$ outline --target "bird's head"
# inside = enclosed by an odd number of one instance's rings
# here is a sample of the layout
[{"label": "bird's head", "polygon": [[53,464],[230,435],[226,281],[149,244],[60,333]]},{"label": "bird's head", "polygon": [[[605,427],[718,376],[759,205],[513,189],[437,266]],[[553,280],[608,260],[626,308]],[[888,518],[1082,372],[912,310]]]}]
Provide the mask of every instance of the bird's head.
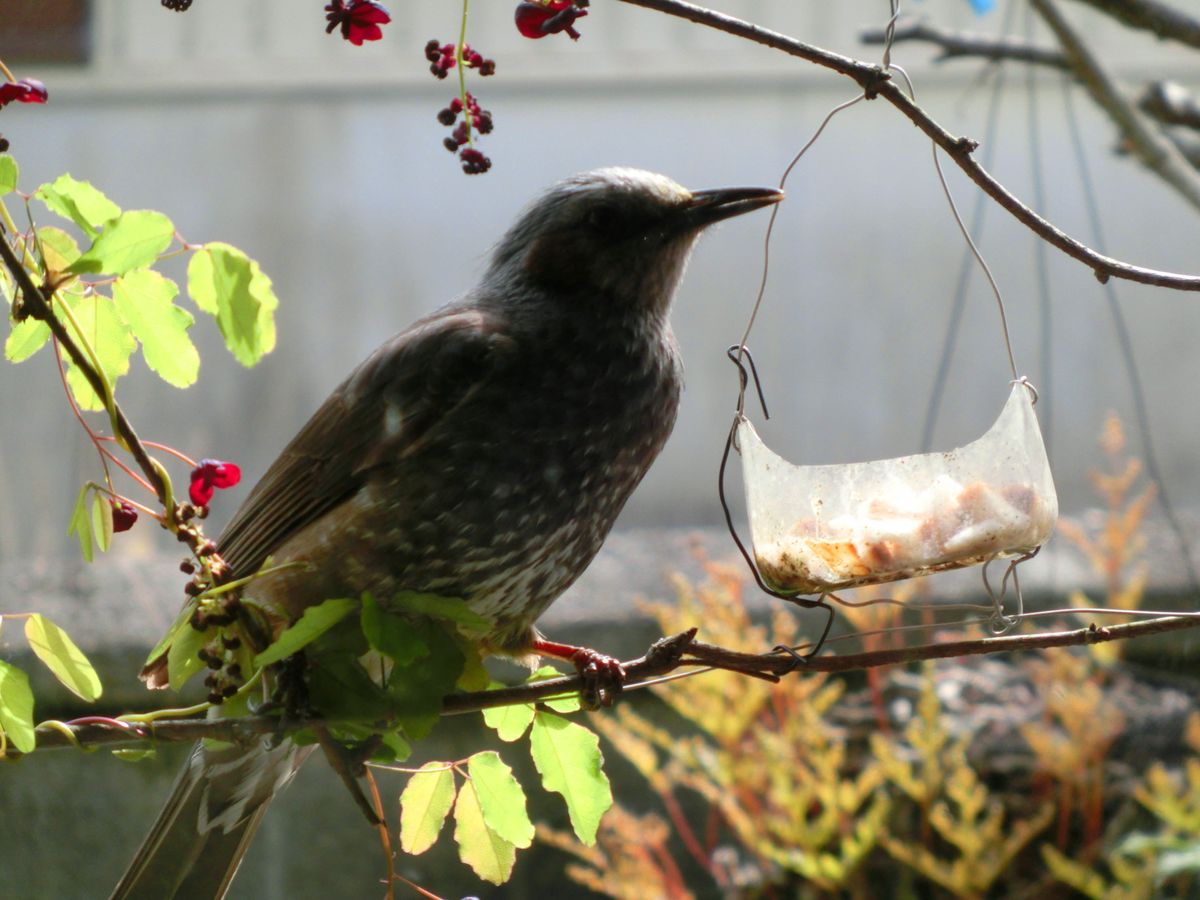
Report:
[{"label": "bird's head", "polygon": [[520,279],[526,284],[568,301],[634,305],[645,310],[664,314],[697,235],[715,222],[778,202],[784,194],[772,188],[736,188],[690,191],[665,176],[630,168],[606,168],[574,176],[557,183],[528,207],[496,247],[490,272],[493,277]]}]

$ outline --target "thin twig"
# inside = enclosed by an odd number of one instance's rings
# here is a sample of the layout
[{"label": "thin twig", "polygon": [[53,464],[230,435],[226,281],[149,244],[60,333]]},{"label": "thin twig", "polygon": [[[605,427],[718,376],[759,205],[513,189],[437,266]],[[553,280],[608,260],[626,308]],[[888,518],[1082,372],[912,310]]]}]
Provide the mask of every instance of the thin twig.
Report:
[{"label": "thin twig", "polygon": [[1117,125],[1125,142],[1134,155],[1192,205],[1200,209],[1200,176],[1175,144],[1149,124],[1146,117],[1131,100],[1124,96],[1098,59],[1052,0],[1031,0],[1032,5],[1058,39],[1075,75],[1094,100]]},{"label": "thin twig", "polygon": [[1159,38],[1173,40],[1200,49],[1200,19],[1180,11],[1157,0],[1075,0],[1105,13],[1131,28],[1150,31]]},{"label": "thin twig", "polygon": [[946,131],[922,108],[913,103],[879,67],[813,46],[742,20],[679,0],[620,0],[627,3],[681,18],[769,47],[827,68],[853,80],[871,97],[880,97],[894,106],[947,153],[959,168],[1002,207],[1047,242],[1090,267],[1101,283],[1115,277],[1151,285],[1181,290],[1200,291],[1200,276],[1166,272],[1133,265],[1101,254],[1068,235],[1024,204],[972,158],[975,142]]},{"label": "thin twig", "polygon": [[[947,31],[925,22],[907,22],[896,26],[892,43],[909,42],[925,42],[937,46],[941,51],[935,61],[959,58],[971,58],[995,61],[1012,60],[1062,70],[1069,70],[1069,63],[1063,52],[1042,47],[1015,38],[995,38],[985,35],[962,32]],[[869,29],[860,33],[860,40],[866,45],[881,45],[886,41],[885,29]]]}]

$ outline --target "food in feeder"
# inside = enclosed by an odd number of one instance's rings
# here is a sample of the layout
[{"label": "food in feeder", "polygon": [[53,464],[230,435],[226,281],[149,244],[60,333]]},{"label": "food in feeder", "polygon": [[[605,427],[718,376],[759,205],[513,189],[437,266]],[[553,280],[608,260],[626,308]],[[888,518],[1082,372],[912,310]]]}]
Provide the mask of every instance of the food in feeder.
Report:
[{"label": "food in feeder", "polygon": [[811,593],[903,578],[978,563],[998,555],[1013,555],[1036,548],[1045,538],[1054,522],[1055,510],[1045,508],[1031,484],[991,485],[979,480],[964,486],[948,476],[940,476],[922,493],[901,485],[859,505],[855,513],[839,515],[826,521],[812,515],[801,519],[779,539],[755,545],[755,556],[762,576],[777,589]]}]

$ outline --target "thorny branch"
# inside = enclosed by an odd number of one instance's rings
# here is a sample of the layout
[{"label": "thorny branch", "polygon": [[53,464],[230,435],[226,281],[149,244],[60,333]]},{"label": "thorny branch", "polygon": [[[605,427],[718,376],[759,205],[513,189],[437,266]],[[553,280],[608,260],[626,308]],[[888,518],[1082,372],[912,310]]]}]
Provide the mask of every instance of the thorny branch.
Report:
[{"label": "thorny branch", "polygon": [[671,15],[763,45],[827,68],[855,81],[870,98],[880,97],[894,106],[943,150],[968,177],[1003,208],[1040,237],[1066,254],[1090,267],[1101,283],[1115,277],[1145,284],[1181,290],[1200,291],[1200,276],[1173,273],[1136,266],[1101,254],[1067,234],[1024,204],[975,160],[972,154],[977,144],[970,139],[951,134],[903,92],[880,67],[813,46],[745,21],[679,0],[620,0],[627,3]]},{"label": "thorny branch", "polygon": [[[1200,618],[1188,616],[1163,616],[1139,622],[1100,628],[1094,626],[1066,631],[959,640],[905,648],[850,654],[812,657],[799,664],[792,656],[780,653],[748,654],[695,640],[696,629],[656,641],[643,657],[624,663],[631,685],[684,668],[709,667],[774,680],[794,672],[797,678],[808,672],[841,672],[939,658],[1095,644],[1191,628],[1200,627]],[[38,749],[144,747],[157,741],[176,742],[206,738],[244,743],[259,736],[338,724],[322,720],[295,721],[283,726],[278,718],[262,716],[221,719],[164,719],[147,723],[127,723],[90,717],[73,722],[44,724],[37,728]],[[577,676],[567,676],[503,689],[450,695],[443,702],[442,715],[458,715],[501,706],[534,703],[553,697],[576,694],[583,689],[583,680]]]}]

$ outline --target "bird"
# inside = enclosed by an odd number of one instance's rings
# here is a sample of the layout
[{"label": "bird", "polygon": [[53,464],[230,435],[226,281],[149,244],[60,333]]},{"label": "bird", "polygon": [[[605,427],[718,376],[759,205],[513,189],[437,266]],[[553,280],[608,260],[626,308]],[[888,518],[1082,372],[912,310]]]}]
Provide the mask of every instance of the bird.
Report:
[{"label": "bird", "polygon": [[[557,181],[526,207],[495,246],[477,286],[387,340],[339,385],[271,465],[216,541],[217,551],[235,579],[252,575],[270,558],[276,568],[245,588],[259,606],[275,611],[280,629],[326,598],[371,594],[382,602],[404,590],[458,598],[492,625],[476,638],[482,652],[521,659],[549,654],[595,670],[615,662],[594,651],[549,641],[534,622],[586,569],[674,428],[683,382],[681,357],[667,314],[698,235],[720,221],[777,203],[783,192],[762,186],[690,191],[666,176],[631,168],[602,168]],[[113,900],[223,897],[271,798],[289,781],[307,752],[284,742],[212,749],[197,745],[157,821],[112,895]],[[166,684],[166,660],[160,657],[142,672],[149,686]]]}]

